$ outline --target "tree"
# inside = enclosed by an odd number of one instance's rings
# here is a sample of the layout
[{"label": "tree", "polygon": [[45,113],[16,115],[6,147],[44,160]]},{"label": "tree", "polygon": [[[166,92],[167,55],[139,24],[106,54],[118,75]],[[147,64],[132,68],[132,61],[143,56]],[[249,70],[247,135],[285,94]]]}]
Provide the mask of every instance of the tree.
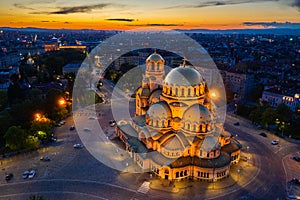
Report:
[{"label": "tree", "polygon": [[6,132],[4,136],[4,137],[6,141],[6,146],[10,148],[12,150],[18,150],[23,148],[24,146],[25,141],[27,137],[27,135],[25,131],[19,126],[11,126]]},{"label": "tree", "polygon": [[29,149],[37,149],[39,146],[39,138],[31,135],[29,135],[25,140],[24,144],[24,148]]},{"label": "tree", "polygon": [[293,112],[292,114],[292,112],[288,106],[287,106],[283,103],[282,103],[278,105],[276,109],[276,111],[279,121],[284,122],[289,122],[291,120]]},{"label": "tree", "polygon": [[7,107],[8,105],[8,99],[7,92],[5,91],[0,91],[0,111]]},{"label": "tree", "polygon": [[250,112],[249,117],[252,122],[252,123],[256,124],[259,123],[262,116],[262,112],[260,108],[261,107],[258,107],[256,108]]},{"label": "tree", "polygon": [[30,130],[32,134],[42,140],[48,137],[52,134],[52,130],[54,125],[54,122],[49,119],[50,118],[43,117],[39,120],[33,120],[31,123],[31,125]]},{"label": "tree", "polygon": [[266,128],[269,128],[270,125],[275,123],[276,117],[277,119],[276,111],[269,107],[270,108],[266,108],[266,110],[262,113],[261,122]]},{"label": "tree", "polygon": [[46,109],[46,113],[47,113],[49,118],[55,121],[61,119],[66,113],[67,115],[67,109],[66,111],[65,105],[59,105],[59,99],[65,98],[64,97],[64,93],[61,91],[56,89],[52,89],[50,90],[49,90],[46,96],[46,101],[45,105]]}]

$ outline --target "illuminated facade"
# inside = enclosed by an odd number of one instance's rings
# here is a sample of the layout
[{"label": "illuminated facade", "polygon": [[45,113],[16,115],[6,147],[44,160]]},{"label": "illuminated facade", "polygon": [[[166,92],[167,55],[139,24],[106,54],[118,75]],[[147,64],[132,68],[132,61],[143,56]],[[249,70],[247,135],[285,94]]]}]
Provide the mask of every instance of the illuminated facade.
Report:
[{"label": "illuminated facade", "polygon": [[164,65],[165,61],[160,55],[155,52],[146,59],[146,70],[143,77],[142,86],[136,91],[136,116],[129,120],[125,120],[119,121],[116,130],[120,139],[124,142],[126,149],[141,168],[151,171],[162,179],[173,180],[191,179],[198,180],[215,181],[228,176],[231,164],[235,164],[239,162],[241,145],[238,141],[231,137],[230,133],[226,132],[221,124],[216,122],[214,114],[214,107],[209,97],[208,89],[205,82],[199,72],[191,67],[185,65],[185,62],[179,67],[172,69],[165,77]]}]

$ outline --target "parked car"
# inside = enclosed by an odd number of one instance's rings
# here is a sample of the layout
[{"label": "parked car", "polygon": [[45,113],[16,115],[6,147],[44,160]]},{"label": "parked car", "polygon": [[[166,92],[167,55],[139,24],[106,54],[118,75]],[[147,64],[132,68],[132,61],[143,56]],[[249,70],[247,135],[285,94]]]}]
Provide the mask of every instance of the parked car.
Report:
[{"label": "parked car", "polygon": [[234,124],[235,126],[239,126],[240,125],[239,122],[235,122]]},{"label": "parked car", "polygon": [[73,125],[74,126],[70,126],[69,130],[71,131],[75,130],[75,126]]},{"label": "parked car", "polygon": [[35,170],[31,170],[29,173],[28,178],[31,179],[35,176],[36,172]]},{"label": "parked car", "polygon": [[60,121],[61,124],[63,125],[67,122],[64,120]]},{"label": "parked car", "polygon": [[274,145],[278,145],[279,144],[279,140],[272,140],[271,144]]},{"label": "parked car", "polygon": [[111,127],[115,126],[116,125],[116,121],[114,120],[110,120],[109,123]]},{"label": "parked car", "polygon": [[298,162],[300,162],[300,157],[294,156],[292,159]]},{"label": "parked car", "polygon": [[93,116],[89,116],[88,119],[93,120],[95,120],[97,118]]},{"label": "parked car", "polygon": [[49,156],[45,155],[46,156],[43,156],[39,159],[42,161],[50,161],[50,160]]},{"label": "parked car", "polygon": [[11,173],[7,174],[6,173],[5,180],[7,181],[11,180],[13,178],[13,174]]},{"label": "parked car", "polygon": [[51,142],[56,142],[57,140],[58,139],[52,136],[49,138],[50,143]]},{"label": "parked car", "polygon": [[266,133],[262,132],[258,135],[265,137],[267,137]]},{"label": "parked car", "polygon": [[29,174],[29,171],[27,170],[23,172],[22,178],[24,179],[28,178]]},{"label": "parked car", "polygon": [[79,149],[85,147],[81,144],[77,143],[78,144],[74,144],[73,147],[77,149]]},{"label": "parked car", "polygon": [[92,130],[88,128],[84,128],[83,130],[87,132],[90,132]]}]

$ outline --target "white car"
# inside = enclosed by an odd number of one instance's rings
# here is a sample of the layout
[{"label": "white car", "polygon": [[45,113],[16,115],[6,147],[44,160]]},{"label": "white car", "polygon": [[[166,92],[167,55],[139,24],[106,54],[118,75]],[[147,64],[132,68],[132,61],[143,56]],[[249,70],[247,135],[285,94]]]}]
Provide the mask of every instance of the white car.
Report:
[{"label": "white car", "polygon": [[31,179],[35,176],[36,172],[35,170],[31,170],[29,173],[29,174],[28,178]]},{"label": "white car", "polygon": [[272,140],[271,144],[274,145],[275,145],[279,144],[279,140]]},{"label": "white car", "polygon": [[90,132],[92,130],[88,128],[84,128],[83,130],[87,132]]},{"label": "white car", "polygon": [[93,116],[89,116],[88,119],[93,120],[95,120],[97,118]]}]

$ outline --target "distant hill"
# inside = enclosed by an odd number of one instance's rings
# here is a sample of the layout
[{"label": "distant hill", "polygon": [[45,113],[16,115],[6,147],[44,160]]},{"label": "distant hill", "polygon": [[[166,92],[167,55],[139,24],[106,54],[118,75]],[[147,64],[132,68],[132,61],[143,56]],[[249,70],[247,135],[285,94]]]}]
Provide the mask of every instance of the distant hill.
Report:
[{"label": "distant hill", "polygon": [[188,33],[195,33],[214,34],[265,34],[284,35],[300,35],[300,29],[284,28],[267,28],[265,29],[236,29],[218,30],[200,29],[195,29],[177,30],[178,31]]},{"label": "distant hill", "polygon": [[[195,33],[214,34],[264,34],[285,35],[300,35],[300,29],[294,28],[295,29],[289,28],[267,28],[263,29],[233,29],[219,30],[199,29],[177,29],[176,31],[187,33]],[[97,32],[101,31],[110,32],[119,32],[116,30],[109,30],[111,31],[106,30],[102,30],[84,29],[74,30],[76,29],[52,29],[40,28],[30,27],[20,28],[4,27],[0,27],[0,29],[4,30],[17,31],[41,32],[54,31],[64,31],[69,32],[67,31],[88,32]]]}]

